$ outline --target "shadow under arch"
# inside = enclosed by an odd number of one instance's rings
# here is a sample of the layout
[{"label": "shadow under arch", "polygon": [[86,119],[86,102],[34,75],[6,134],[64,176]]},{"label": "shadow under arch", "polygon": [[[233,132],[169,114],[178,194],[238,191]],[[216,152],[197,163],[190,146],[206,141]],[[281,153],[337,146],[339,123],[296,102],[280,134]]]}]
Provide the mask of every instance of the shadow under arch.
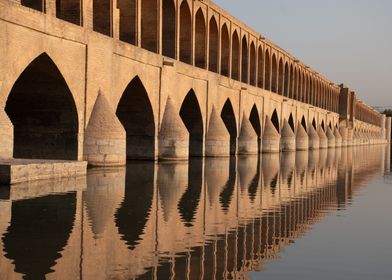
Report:
[{"label": "shadow under arch", "polygon": [[115,223],[121,237],[126,243],[129,249],[132,250],[136,247],[144,231],[146,224],[150,217],[154,191],[154,162],[149,162],[147,161],[142,164],[140,163],[128,163],[126,170],[125,195],[123,201],[115,214]]},{"label": "shadow under arch", "polygon": [[52,267],[56,266],[56,260],[61,257],[61,252],[67,244],[73,228],[75,219],[77,198],[76,193],[72,193],[52,195],[31,199],[16,201],[12,202],[12,215],[10,225],[7,230],[2,239],[4,246],[5,257],[12,260],[15,267],[15,272],[23,274],[23,279],[45,279],[45,275],[53,272]]},{"label": "shadow under arch", "polygon": [[180,49],[179,54],[179,60],[185,63],[191,64],[192,60],[192,19],[189,5],[188,5],[187,1],[182,1],[181,5],[180,6],[180,35],[179,39],[180,39],[179,45]]},{"label": "shadow under arch", "polygon": [[273,124],[278,132],[279,134],[280,132],[280,127],[278,115],[276,109],[275,109],[271,117],[271,120]]},{"label": "shadow under arch", "polygon": [[174,2],[173,0],[163,0],[162,3],[162,54],[171,58],[175,58],[176,54],[175,55],[176,45],[176,12]]},{"label": "shadow under arch", "polygon": [[324,120],[322,120],[321,125],[321,127],[325,133],[325,127]]},{"label": "shadow under arch", "polygon": [[295,132],[295,127],[293,117],[291,113],[290,114],[288,121],[289,124],[293,132]]},{"label": "shadow under arch", "polygon": [[304,116],[302,116],[301,123],[301,124],[304,128],[307,133],[307,126],[306,121]]},{"label": "shadow under arch", "polygon": [[203,119],[198,100],[195,93],[192,88],[187,94],[182,104],[180,111],[180,116],[186,127],[189,133],[189,155],[192,156],[199,156],[199,157],[203,156]]},{"label": "shadow under arch", "polygon": [[317,127],[315,119],[313,117],[312,126],[313,126],[316,131],[317,129]]},{"label": "shadow under arch", "polygon": [[153,160],[155,155],[155,126],[153,110],[146,90],[138,76],[136,76],[128,85],[122,95],[117,107],[116,114],[126,131],[126,149],[127,159],[142,159]]},{"label": "shadow under arch", "polygon": [[221,113],[221,117],[230,135],[230,154],[232,155],[236,154],[237,146],[237,125],[235,116],[233,108],[230,99],[227,99],[224,105]]},{"label": "shadow under arch", "polygon": [[46,53],[42,53],[29,64],[18,78],[14,84],[9,95],[6,103],[5,110],[14,126],[14,150],[13,157],[18,158],[62,159],[65,160],[76,160],[78,155],[78,115],[73,96],[63,76],[58,68],[51,58]]},{"label": "shadow under arch", "polygon": [[261,131],[261,122],[259,117],[259,113],[257,108],[255,104],[254,104],[251,111],[249,118],[249,120],[257,135],[258,139],[258,149],[260,152],[261,142],[261,136],[262,138]]}]

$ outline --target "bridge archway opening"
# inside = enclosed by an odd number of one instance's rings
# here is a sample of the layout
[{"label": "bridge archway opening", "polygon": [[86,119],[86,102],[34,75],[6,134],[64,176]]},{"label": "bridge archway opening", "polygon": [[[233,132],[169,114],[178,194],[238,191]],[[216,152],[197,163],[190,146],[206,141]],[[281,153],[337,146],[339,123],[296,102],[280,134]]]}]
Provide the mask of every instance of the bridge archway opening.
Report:
[{"label": "bridge archway opening", "polygon": [[206,68],[206,23],[204,15],[202,9],[200,8],[196,14],[195,33],[195,66],[202,68]]},{"label": "bridge archway opening", "polygon": [[325,132],[325,128],[324,119],[321,124],[321,127],[324,132]]},{"label": "bridge archway opening", "polygon": [[162,7],[162,54],[168,57],[175,58],[176,48],[176,17],[174,1],[172,0],[163,0]]},{"label": "bridge archway opening", "polygon": [[56,17],[60,19],[64,20],[77,25],[81,25],[81,7],[80,0],[56,0]]},{"label": "bridge archway opening", "polygon": [[278,115],[276,109],[275,109],[271,117],[271,120],[273,124],[278,132],[279,134],[280,132],[280,128]]},{"label": "bridge archway opening", "polygon": [[209,70],[217,73],[218,71],[218,55],[219,41],[219,37],[218,26],[215,18],[214,16],[210,19],[209,34],[209,64],[208,68]]},{"label": "bridge archway opening", "polygon": [[271,90],[271,64],[270,55],[268,50],[266,50],[265,57],[265,89],[267,90]]},{"label": "bridge archway opening", "polygon": [[240,75],[239,69],[240,67],[240,49],[239,38],[236,30],[233,34],[232,39],[232,69],[231,78],[239,81],[240,79],[239,75]]},{"label": "bridge archway opening", "polygon": [[313,126],[316,131],[317,129],[317,127],[315,119],[313,117],[312,126]]},{"label": "bridge archway opening", "polygon": [[307,128],[306,121],[303,115],[301,122],[301,124],[307,133]]},{"label": "bridge archway opening", "polygon": [[292,69],[291,67],[291,72],[289,72],[289,69],[287,61],[285,64],[284,73],[284,89],[283,93],[285,97],[289,97],[289,81],[291,75],[292,77]]},{"label": "bridge archway opening", "polygon": [[272,73],[271,90],[273,92],[278,93],[278,73],[277,62],[275,54],[272,57]]},{"label": "bridge archway opening", "polygon": [[248,83],[248,45],[247,40],[245,35],[242,40],[242,48],[241,46],[242,54],[242,62],[241,81],[244,83]]},{"label": "bridge archway opening", "polygon": [[227,76],[228,78],[230,74],[229,70],[230,58],[230,52],[229,54],[230,46],[230,39],[228,29],[226,24],[224,24],[221,30],[221,75]]},{"label": "bridge archway opening", "polygon": [[192,26],[190,9],[188,4],[187,1],[183,1],[180,7],[180,61],[181,61],[185,63],[192,64]]},{"label": "bridge archway opening", "polygon": [[180,111],[180,116],[186,127],[189,133],[189,156],[196,156],[200,157],[203,156],[203,121],[199,103],[196,96],[194,91],[191,89],[187,94],[182,104]]},{"label": "bridge archway opening", "polygon": [[45,11],[45,1],[43,0],[21,0],[21,5],[38,11],[43,12]]},{"label": "bridge archway opening", "polygon": [[14,126],[14,150],[13,157],[17,158],[42,159],[53,159],[76,160],[78,153],[78,115],[72,94],[67,84],[59,70],[55,64],[45,52],[31,62],[18,78],[13,87],[7,100],[5,110]]},{"label": "bridge archway opening", "polygon": [[141,47],[152,52],[158,53],[158,50],[158,6],[156,0],[142,0],[141,3]]},{"label": "bridge archway opening", "polygon": [[233,108],[229,98],[225,103],[221,113],[221,117],[230,135],[230,154],[234,155],[236,154],[237,138],[237,125],[235,116]]},{"label": "bridge archway opening", "polygon": [[264,84],[264,71],[263,66],[264,61],[263,56],[263,50],[261,46],[260,46],[258,50],[258,66],[257,81],[257,85],[259,88],[263,88]]},{"label": "bridge archway opening", "polygon": [[293,117],[291,113],[288,120],[288,122],[293,132],[295,132],[295,127]]},{"label": "bridge archway opening", "polygon": [[329,128],[332,129],[332,124],[333,123],[329,122]]},{"label": "bridge archway opening", "polygon": [[251,85],[256,86],[256,49],[254,43],[252,42],[250,46],[250,66],[249,81]]},{"label": "bridge archway opening", "polygon": [[253,105],[249,118],[249,120],[256,133],[258,137],[258,150],[260,150],[261,138],[261,122],[259,117],[259,113],[257,108],[256,105]]},{"label": "bridge archway opening", "polygon": [[142,159],[153,160],[155,155],[155,125],[153,111],[147,92],[142,83],[139,77],[135,77],[128,85],[123,94],[119,102],[116,112],[116,114],[126,131],[126,149],[127,159]]},{"label": "bridge archway opening", "polygon": [[108,36],[112,36],[111,21],[111,0],[96,0],[94,1],[93,2],[93,30]]}]

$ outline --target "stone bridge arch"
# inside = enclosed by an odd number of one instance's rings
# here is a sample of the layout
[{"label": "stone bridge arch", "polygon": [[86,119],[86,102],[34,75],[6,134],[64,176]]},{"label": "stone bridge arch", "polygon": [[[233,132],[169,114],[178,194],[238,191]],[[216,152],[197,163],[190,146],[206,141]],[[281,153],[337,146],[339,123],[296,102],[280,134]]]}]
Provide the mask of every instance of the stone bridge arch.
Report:
[{"label": "stone bridge arch", "polygon": [[79,138],[80,120],[74,97],[65,79],[60,70],[47,53],[42,53],[31,62],[23,71],[14,83],[6,101],[5,110],[9,117],[14,127],[14,142],[13,157],[18,158],[65,159],[68,160],[77,160],[79,157]]},{"label": "stone bridge arch", "polygon": [[225,103],[222,108],[221,113],[221,117],[230,135],[230,154],[234,155],[235,153],[236,155],[237,147],[238,133],[237,124],[237,120],[234,109],[233,110],[233,105],[230,99],[231,98],[227,98]]}]

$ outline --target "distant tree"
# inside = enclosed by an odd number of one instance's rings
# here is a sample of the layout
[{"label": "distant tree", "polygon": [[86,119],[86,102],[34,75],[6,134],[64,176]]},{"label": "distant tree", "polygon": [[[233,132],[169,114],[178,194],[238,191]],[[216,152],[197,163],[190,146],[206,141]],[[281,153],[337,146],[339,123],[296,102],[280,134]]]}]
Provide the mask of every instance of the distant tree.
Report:
[{"label": "distant tree", "polygon": [[384,114],[388,117],[392,117],[392,109],[387,109],[383,111],[382,114]]}]

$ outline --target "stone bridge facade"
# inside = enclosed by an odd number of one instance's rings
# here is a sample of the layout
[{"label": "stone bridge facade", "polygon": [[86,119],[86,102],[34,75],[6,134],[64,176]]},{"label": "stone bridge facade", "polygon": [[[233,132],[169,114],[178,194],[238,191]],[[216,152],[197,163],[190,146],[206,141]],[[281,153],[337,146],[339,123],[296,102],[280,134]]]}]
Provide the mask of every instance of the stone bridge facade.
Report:
[{"label": "stone bridge facade", "polygon": [[387,143],[390,139],[391,121],[357,99],[355,93],[344,85],[335,84],[233,17],[210,1],[181,0],[0,0],[0,159],[23,158],[86,160],[92,165],[123,165],[127,159],[179,160],[194,156],[221,157],[238,154],[303,150],[366,144]]}]

